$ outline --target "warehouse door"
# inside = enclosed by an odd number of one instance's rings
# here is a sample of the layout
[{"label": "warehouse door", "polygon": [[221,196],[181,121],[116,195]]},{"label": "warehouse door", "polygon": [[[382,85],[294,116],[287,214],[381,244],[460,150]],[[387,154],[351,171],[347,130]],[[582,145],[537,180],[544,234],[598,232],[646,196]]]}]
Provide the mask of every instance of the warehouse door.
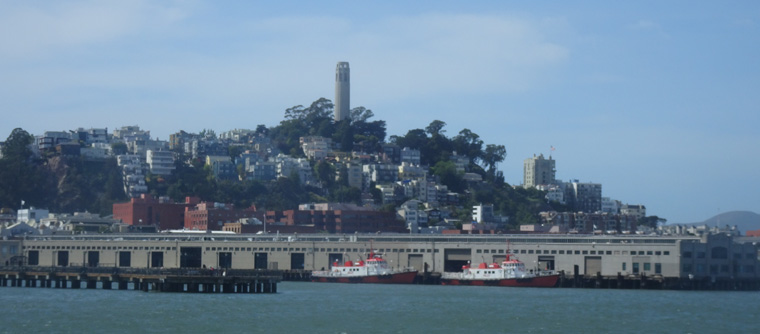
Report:
[{"label": "warehouse door", "polygon": [[232,266],[232,253],[230,252],[219,252],[218,255],[218,268],[231,268]]},{"label": "warehouse door", "polygon": [[254,269],[268,269],[267,264],[268,266],[268,253],[262,252],[260,253],[255,253]]},{"label": "warehouse door", "polygon": [[202,247],[181,247],[180,250],[181,253],[180,258],[180,268],[200,268],[202,265]]},{"label": "warehouse door", "polygon": [[119,267],[130,267],[131,265],[131,252],[127,251],[120,251],[119,254]]},{"label": "warehouse door", "polygon": [[412,267],[419,272],[423,272],[424,271],[423,256],[422,254],[409,254],[408,257],[408,262],[410,267]]},{"label": "warehouse door", "polygon": [[539,256],[538,259],[538,270],[541,271],[546,271],[555,270],[555,261],[554,256]]},{"label": "warehouse door", "polygon": [[58,251],[57,258],[57,264],[58,266],[62,266],[64,267],[69,265],[69,252],[67,251]]},{"label": "warehouse door", "polygon": [[602,271],[601,257],[597,256],[588,256],[586,257],[585,258],[585,275],[588,276],[594,276],[598,274],[596,273],[601,273]]},{"label": "warehouse door", "polygon": [[327,268],[332,268],[333,264],[337,262],[340,265],[344,264],[343,263],[343,254],[341,253],[330,253],[328,257],[329,257],[329,267]]},{"label": "warehouse door", "polygon": [[160,268],[164,266],[164,253],[162,252],[151,252],[151,262],[150,266],[153,268]]},{"label": "warehouse door", "polygon": [[99,251],[90,251],[88,252],[87,253],[87,266],[90,267],[97,267],[99,264]]},{"label": "warehouse door", "polygon": [[303,270],[305,267],[305,254],[303,253],[292,253],[291,255],[290,268],[292,270]]},{"label": "warehouse door", "polygon": [[462,266],[470,264],[471,258],[471,249],[467,248],[465,249],[444,249],[445,258],[444,259],[444,272],[462,272]]}]

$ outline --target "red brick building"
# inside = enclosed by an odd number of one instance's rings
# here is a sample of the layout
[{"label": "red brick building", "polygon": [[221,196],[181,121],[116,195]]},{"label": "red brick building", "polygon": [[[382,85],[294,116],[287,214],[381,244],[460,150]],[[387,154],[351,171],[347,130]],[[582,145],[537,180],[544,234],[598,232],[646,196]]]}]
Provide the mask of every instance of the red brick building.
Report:
[{"label": "red brick building", "polygon": [[[223,230],[224,224],[237,222],[240,218],[250,218],[257,217],[257,213],[255,207],[251,207],[243,210],[237,209],[231,204],[226,204],[210,202],[203,202],[186,208],[184,214],[184,228],[192,230],[212,230],[219,231]],[[258,219],[264,218],[260,213]]]},{"label": "red brick building", "polygon": [[267,211],[266,216],[266,220],[267,224],[279,224],[288,226],[292,225],[299,226],[313,226],[315,232],[342,233],[352,233],[357,232],[361,233],[388,232],[396,232],[403,233],[408,231],[404,222],[396,218],[396,212],[386,212],[370,210],[349,210],[335,209],[333,210],[297,210],[275,211]]},{"label": "red brick building", "polygon": [[167,198],[154,199],[150,194],[143,194],[138,198],[132,198],[129,202],[113,204],[113,218],[134,226],[154,226],[159,230],[179,229],[183,228],[185,221],[185,209],[198,203],[200,200],[195,197],[186,197],[186,203],[176,203]]}]

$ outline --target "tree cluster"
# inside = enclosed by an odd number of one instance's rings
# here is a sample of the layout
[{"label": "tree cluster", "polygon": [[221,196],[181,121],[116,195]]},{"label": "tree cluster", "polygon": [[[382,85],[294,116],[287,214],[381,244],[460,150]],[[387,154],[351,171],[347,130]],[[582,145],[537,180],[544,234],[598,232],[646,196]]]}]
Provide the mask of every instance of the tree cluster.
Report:
[{"label": "tree cluster", "polygon": [[53,212],[81,212],[86,211],[107,215],[112,213],[112,203],[126,200],[121,173],[114,158],[97,161],[86,160],[80,157],[53,156],[48,158],[36,158],[30,148],[35,138],[24,130],[19,128],[13,130],[3,146],[3,156],[0,160],[0,209],[17,209],[22,206],[26,208],[32,206],[48,209]]}]

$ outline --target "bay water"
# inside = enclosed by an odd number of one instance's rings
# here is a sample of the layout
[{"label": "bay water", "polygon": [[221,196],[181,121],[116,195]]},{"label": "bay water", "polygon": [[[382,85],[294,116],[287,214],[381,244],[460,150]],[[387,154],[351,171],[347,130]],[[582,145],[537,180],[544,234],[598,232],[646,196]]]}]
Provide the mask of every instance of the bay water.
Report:
[{"label": "bay water", "polygon": [[277,294],[215,294],[143,292],[137,291],[0,287],[0,333],[352,333],[669,333],[756,333],[760,327],[760,292],[563,289],[451,286],[346,284],[298,282],[279,283]]}]

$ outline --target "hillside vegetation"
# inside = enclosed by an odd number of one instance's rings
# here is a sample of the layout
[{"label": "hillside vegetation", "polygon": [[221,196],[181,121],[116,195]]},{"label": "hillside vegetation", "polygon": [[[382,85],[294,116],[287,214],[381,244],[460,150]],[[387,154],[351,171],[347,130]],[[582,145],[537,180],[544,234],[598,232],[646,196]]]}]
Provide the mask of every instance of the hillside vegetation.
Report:
[{"label": "hillside vegetation", "polygon": [[[381,144],[388,143],[419,150],[422,164],[429,167],[431,174],[451,191],[460,193],[459,205],[447,208],[463,221],[470,221],[472,205],[493,204],[496,214],[508,216],[512,225],[538,223],[538,212],[552,209],[544,199],[544,193],[534,189],[514,188],[505,182],[501,171],[497,168],[507,155],[506,146],[484,143],[477,134],[469,129],[461,129],[455,136],[447,136],[446,122],[434,120],[424,129],[412,129],[405,134],[386,138],[386,121],[374,120],[372,110],[361,107],[353,109],[349,119],[337,123],[332,119],[333,107],[331,100],[322,98],[305,107],[299,105],[288,109],[279,125],[269,128],[263,125],[256,126],[256,134],[269,138],[280,151],[293,156],[303,156],[298,139],[303,136],[319,136],[331,138],[339,150],[346,152],[354,150],[370,154],[381,152]],[[48,209],[52,212],[88,211],[109,215],[113,203],[127,200],[122,187],[120,171],[114,158],[93,161],[77,157],[35,157],[29,147],[35,138],[22,129],[15,129],[7,139],[0,162],[0,207],[15,209],[24,201],[25,205]],[[217,180],[202,160],[188,160],[180,152],[174,173],[166,178],[148,174],[146,180],[150,193],[155,196],[167,196],[182,202],[186,196],[197,196],[206,201],[232,203],[239,207],[255,206],[260,209],[273,210],[295,209],[299,203],[324,201],[361,203],[362,195],[361,190],[348,186],[346,178],[336,181],[335,174],[343,172],[330,163],[322,161],[312,163],[316,177],[322,184],[322,188],[302,186],[296,175],[269,182]],[[484,181],[476,185],[465,182],[461,174],[450,159],[454,152],[468,158],[467,172],[480,174]],[[228,152],[233,157],[247,147],[236,146]],[[380,204],[379,191],[373,188],[369,192]],[[382,208],[392,211],[399,202]]]}]

